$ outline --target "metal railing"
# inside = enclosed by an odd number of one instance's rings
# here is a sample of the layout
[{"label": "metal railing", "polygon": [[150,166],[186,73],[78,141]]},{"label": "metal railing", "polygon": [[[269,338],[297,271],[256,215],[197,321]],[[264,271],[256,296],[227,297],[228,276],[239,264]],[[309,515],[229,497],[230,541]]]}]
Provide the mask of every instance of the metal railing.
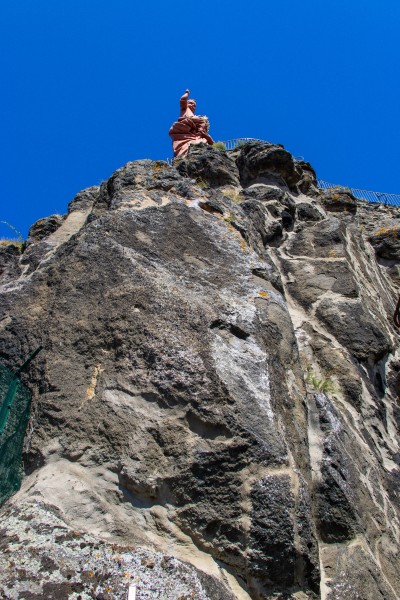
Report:
[{"label": "metal railing", "polygon": [[257,141],[257,142],[261,142],[265,141],[257,138],[234,138],[236,139],[231,139],[226,141],[222,141],[222,142],[226,147],[227,150],[231,150],[248,142]]},{"label": "metal railing", "polygon": [[387,205],[394,206],[400,206],[400,194],[395,194],[363,190],[346,186],[343,186],[336,184],[329,183],[322,180],[318,180],[318,187],[322,189],[329,189],[339,187],[345,187],[350,190],[354,197],[359,200],[363,200],[371,203]]}]

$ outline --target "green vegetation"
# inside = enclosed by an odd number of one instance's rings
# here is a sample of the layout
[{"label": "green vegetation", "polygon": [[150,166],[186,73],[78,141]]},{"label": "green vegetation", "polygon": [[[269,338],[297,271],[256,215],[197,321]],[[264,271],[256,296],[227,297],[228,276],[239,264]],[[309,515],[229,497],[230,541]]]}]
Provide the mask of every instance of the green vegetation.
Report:
[{"label": "green vegetation", "polygon": [[223,192],[223,195],[231,199],[233,203],[238,203],[242,198],[239,192],[235,190],[228,190]]},{"label": "green vegetation", "polygon": [[224,216],[224,221],[230,223],[234,222],[235,216],[231,211],[229,214],[230,215]]},{"label": "green vegetation", "polygon": [[249,141],[247,140],[239,140],[236,146],[238,148],[243,146],[249,143]]},{"label": "green vegetation", "polygon": [[335,386],[330,376],[319,378],[310,367],[307,371],[306,383],[312,387],[315,391],[319,391],[328,394],[333,394],[336,390]]},{"label": "green vegetation", "polygon": [[21,253],[23,249],[25,242],[14,239],[2,238],[0,238],[0,247],[9,246],[13,246],[18,247]]},{"label": "green vegetation", "polygon": [[204,188],[209,187],[208,181],[207,183],[204,179],[200,178],[198,178],[196,181],[196,185],[200,187],[200,188]]},{"label": "green vegetation", "polygon": [[221,141],[218,141],[213,144],[213,147],[222,151],[226,151],[226,147],[225,143]]}]

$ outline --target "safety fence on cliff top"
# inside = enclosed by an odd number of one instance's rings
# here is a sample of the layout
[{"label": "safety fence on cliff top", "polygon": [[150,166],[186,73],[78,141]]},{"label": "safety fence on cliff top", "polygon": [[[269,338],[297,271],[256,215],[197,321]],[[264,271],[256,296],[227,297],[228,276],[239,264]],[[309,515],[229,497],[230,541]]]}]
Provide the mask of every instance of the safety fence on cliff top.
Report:
[{"label": "safety fence on cliff top", "polygon": [[371,203],[387,205],[394,206],[400,206],[400,195],[388,193],[371,191],[354,188],[346,186],[342,186],[338,184],[334,184],[326,182],[322,180],[318,180],[318,187],[322,189],[327,189],[339,187],[344,187],[350,190],[354,197],[359,200],[363,200]]},{"label": "safety fence on cliff top", "polygon": [[[371,203],[393,206],[400,206],[400,194],[396,194],[364,190],[338,184],[329,183],[323,180],[318,180],[317,182],[319,189],[329,189],[339,187],[344,187],[350,190],[353,195],[356,199],[365,201]],[[256,138],[236,138],[219,142],[217,142],[225,145],[226,150],[231,150],[241,146],[248,142],[254,141],[261,142],[266,141]],[[172,166],[174,158],[168,158],[167,161]],[[303,160],[303,157],[301,157],[295,160]]]}]

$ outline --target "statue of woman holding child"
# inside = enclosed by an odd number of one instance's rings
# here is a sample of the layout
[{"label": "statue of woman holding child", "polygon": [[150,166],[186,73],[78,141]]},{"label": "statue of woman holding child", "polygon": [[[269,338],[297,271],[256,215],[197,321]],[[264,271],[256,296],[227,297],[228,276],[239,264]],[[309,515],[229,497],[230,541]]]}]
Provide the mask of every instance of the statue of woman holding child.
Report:
[{"label": "statue of woman holding child", "polygon": [[174,157],[182,156],[187,153],[190,145],[200,143],[205,143],[212,145],[214,142],[208,132],[210,124],[207,116],[197,116],[194,114],[196,109],[196,101],[193,99],[188,100],[190,93],[188,88],[180,99],[180,116],[178,120],[174,122],[169,131],[169,134],[172,139]]}]

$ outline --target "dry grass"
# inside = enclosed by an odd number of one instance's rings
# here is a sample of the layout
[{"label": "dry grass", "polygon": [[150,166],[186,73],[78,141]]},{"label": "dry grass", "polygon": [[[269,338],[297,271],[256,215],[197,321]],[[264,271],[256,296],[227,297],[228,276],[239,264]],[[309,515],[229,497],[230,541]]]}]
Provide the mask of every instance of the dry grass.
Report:
[{"label": "dry grass", "polygon": [[242,198],[239,191],[234,190],[227,190],[223,192],[223,195],[229,198],[232,202],[237,203],[242,199]]},{"label": "dry grass", "polygon": [[24,242],[17,239],[14,239],[0,238],[0,246],[13,246],[17,247],[21,250],[22,250],[24,243]]},{"label": "dry grass", "polygon": [[213,144],[214,149],[215,148],[224,151],[226,151],[226,146],[224,142],[218,141]]},{"label": "dry grass", "polygon": [[195,185],[196,185],[201,188],[207,188],[209,187],[209,183],[202,178],[197,178]]},{"label": "dry grass", "polygon": [[372,237],[377,238],[381,237],[379,238],[389,237],[391,236],[395,238],[399,236],[400,230],[400,226],[398,225],[393,225],[395,226],[387,227],[383,227],[379,229],[372,234]]}]

